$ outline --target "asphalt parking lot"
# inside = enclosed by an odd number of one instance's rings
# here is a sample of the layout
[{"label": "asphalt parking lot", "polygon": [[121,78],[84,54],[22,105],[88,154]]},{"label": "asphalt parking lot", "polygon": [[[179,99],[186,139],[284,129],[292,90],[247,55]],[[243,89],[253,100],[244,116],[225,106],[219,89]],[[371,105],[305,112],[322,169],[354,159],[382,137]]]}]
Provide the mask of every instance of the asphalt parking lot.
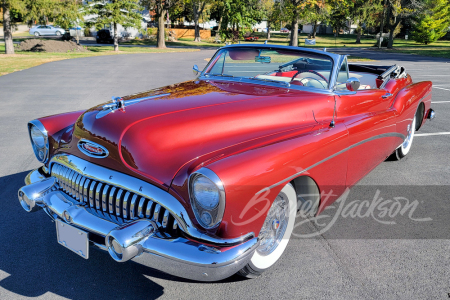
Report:
[{"label": "asphalt parking lot", "polygon": [[[31,297],[46,299],[152,299],[156,298],[179,299],[386,299],[447,299],[450,292],[450,205],[450,72],[450,60],[349,49],[341,49],[340,52],[377,59],[366,64],[399,64],[405,66],[414,81],[433,80],[433,107],[437,114],[436,119],[425,124],[415,136],[411,152],[401,162],[384,162],[363,179],[355,189],[358,197],[372,198],[376,189],[417,201],[419,206],[413,218],[394,219],[394,224],[382,224],[371,217],[361,222],[345,219],[336,229],[307,239],[295,238],[291,240],[282,259],[271,269],[255,280],[244,280],[235,276],[218,283],[201,283],[180,279],[130,262],[122,264],[114,262],[106,253],[92,251],[90,259],[85,261],[57,244],[54,225],[43,211],[28,215],[21,207],[16,196],[26,174],[39,166],[30,147],[26,126],[27,121],[43,116],[84,109],[109,100],[111,96],[122,96],[194,78],[191,69],[195,63],[202,69],[215,51],[207,50],[185,53],[161,53],[105,56],[58,61],[0,77],[0,188],[0,246],[0,299],[20,299]],[[310,226],[308,230],[313,231],[318,229]]]}]

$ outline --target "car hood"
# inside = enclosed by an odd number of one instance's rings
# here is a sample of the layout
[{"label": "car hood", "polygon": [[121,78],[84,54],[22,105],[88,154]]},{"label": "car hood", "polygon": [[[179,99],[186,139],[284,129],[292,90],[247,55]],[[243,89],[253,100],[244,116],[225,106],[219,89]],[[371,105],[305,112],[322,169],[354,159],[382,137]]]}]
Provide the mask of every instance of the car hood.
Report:
[{"label": "car hood", "polygon": [[[59,151],[71,153],[97,164],[143,178],[165,188],[170,187],[171,181],[180,169],[190,164],[196,165],[203,162],[206,157],[218,157],[231,147],[245,148],[259,139],[292,129],[302,125],[315,123],[314,114],[309,108],[303,108],[298,102],[305,98],[312,102],[324,96],[307,92],[291,91],[285,88],[280,88],[234,82],[201,80],[181,83],[122,98],[127,105],[124,111],[118,110],[98,118],[106,103],[88,110],[76,121],[71,141],[68,145],[62,147]],[[110,154],[105,158],[95,158],[87,156],[77,148],[80,139],[91,141],[105,147]]]}]

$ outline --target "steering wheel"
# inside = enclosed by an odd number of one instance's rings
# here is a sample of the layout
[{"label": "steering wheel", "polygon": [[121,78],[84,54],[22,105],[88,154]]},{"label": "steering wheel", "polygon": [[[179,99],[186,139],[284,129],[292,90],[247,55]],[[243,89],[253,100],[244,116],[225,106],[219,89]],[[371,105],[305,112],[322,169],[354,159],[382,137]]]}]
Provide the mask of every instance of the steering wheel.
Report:
[{"label": "steering wheel", "polygon": [[297,80],[295,81],[291,81],[291,84],[296,84],[298,82],[303,86],[306,86],[304,85],[308,82],[303,83],[302,80],[306,79],[310,80],[314,80],[316,81],[325,89],[326,87],[321,81],[315,78],[309,77],[305,77],[300,80],[298,81]]},{"label": "steering wheel", "polygon": [[[291,82],[293,82],[295,78],[296,77],[300,74],[306,72],[312,73],[320,77],[321,78],[328,84],[328,80],[321,74],[313,70],[299,70],[301,71],[297,71],[297,73],[291,78]],[[315,79],[316,80],[320,82],[319,80]],[[312,79],[314,79],[315,78],[310,78]],[[307,77],[309,78],[311,77]]]}]

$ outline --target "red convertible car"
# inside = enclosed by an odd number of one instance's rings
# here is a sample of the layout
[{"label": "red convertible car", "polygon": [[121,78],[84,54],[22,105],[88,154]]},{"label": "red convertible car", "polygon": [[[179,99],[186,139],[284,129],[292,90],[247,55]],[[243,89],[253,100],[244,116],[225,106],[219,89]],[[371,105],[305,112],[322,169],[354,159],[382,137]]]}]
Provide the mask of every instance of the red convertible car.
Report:
[{"label": "red convertible car", "polygon": [[[28,123],[29,135],[36,157],[43,165],[27,175],[24,186],[17,192],[21,205],[28,213],[42,210],[56,222],[57,242],[86,259],[94,246],[104,250],[116,261],[123,262],[130,260],[181,277],[202,281],[217,281],[237,273],[249,278],[255,277],[275,264],[284,252],[294,227],[294,222],[299,210],[316,215],[388,157],[400,159],[409,153],[415,133],[434,112],[430,107],[432,82],[414,82],[403,67],[348,64],[346,56],[317,50],[271,45],[248,45],[240,44],[220,48],[201,73],[195,65],[196,79],[112,100],[87,110],[39,118]],[[332,185],[334,194],[325,201],[321,197],[321,191]]]}]

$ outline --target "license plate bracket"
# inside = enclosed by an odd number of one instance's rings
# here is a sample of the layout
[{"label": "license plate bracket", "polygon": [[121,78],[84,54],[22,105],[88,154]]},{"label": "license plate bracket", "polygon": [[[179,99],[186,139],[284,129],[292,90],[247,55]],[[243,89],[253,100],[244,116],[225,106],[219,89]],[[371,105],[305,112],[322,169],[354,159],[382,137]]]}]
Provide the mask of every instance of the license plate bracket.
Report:
[{"label": "license plate bracket", "polygon": [[86,259],[90,258],[89,257],[89,246],[88,233],[64,222],[58,219],[57,218],[56,223],[57,239],[58,243],[79,255],[80,256]]}]

